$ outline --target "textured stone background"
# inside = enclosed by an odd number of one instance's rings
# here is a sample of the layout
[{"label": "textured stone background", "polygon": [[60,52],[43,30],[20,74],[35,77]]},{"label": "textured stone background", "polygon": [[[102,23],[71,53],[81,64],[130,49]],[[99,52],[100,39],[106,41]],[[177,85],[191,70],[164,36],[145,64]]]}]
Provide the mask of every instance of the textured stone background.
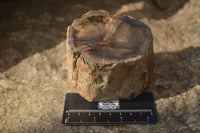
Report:
[{"label": "textured stone background", "polygon": [[[158,11],[149,0],[125,0],[121,1],[111,0],[97,0],[93,1],[85,0],[72,1],[62,0],[48,0],[44,1],[34,0],[29,1],[21,0],[1,0],[0,3],[0,132],[66,132],[97,133],[104,132],[111,133],[144,132],[168,133],[177,132],[183,133],[200,132],[200,34],[200,0],[180,0],[178,1],[170,0],[170,8],[164,11]],[[158,123],[154,125],[135,125],[113,126],[65,126],[61,124],[62,114],[65,96],[66,92],[76,92],[68,83],[66,65],[65,37],[67,25],[71,24],[73,19],[78,18],[82,14],[91,9],[105,9],[114,14],[123,14],[132,16],[142,21],[151,27],[154,37],[154,46],[156,61],[153,82],[155,86],[148,88],[154,92],[155,96],[159,119]]]}]

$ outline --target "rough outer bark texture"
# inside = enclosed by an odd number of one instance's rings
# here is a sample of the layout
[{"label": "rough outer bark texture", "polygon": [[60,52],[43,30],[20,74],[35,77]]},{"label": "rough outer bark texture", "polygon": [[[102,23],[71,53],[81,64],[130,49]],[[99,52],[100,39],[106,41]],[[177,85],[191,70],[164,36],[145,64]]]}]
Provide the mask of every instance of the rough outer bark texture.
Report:
[{"label": "rough outer bark texture", "polygon": [[149,84],[153,71],[154,63],[153,40],[152,35],[150,29],[146,25],[139,21],[129,17],[123,16],[115,16],[111,17],[107,12],[102,10],[96,11],[91,11],[83,15],[80,19],[74,20],[71,26],[68,27],[67,32],[67,41],[66,45],[67,49],[67,61],[68,77],[70,82],[73,87],[75,87],[82,97],[89,101],[99,101],[117,99],[129,99],[135,97],[145,91],[145,90]]}]

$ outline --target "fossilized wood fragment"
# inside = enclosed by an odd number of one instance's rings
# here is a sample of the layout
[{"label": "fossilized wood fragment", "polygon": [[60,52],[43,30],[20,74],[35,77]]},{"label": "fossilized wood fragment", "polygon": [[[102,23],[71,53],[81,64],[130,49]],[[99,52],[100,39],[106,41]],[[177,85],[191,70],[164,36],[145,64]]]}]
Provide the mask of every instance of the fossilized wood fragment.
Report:
[{"label": "fossilized wood fragment", "polygon": [[134,97],[143,92],[148,85],[153,71],[154,59],[153,46],[153,42],[152,35],[150,29],[146,25],[139,21],[129,17],[123,16],[109,16],[108,12],[101,10],[95,11],[90,11],[82,16],[80,19],[76,19],[67,29],[67,56],[68,78],[73,87],[75,87],[82,97],[89,101],[97,101],[117,99],[129,99]]}]

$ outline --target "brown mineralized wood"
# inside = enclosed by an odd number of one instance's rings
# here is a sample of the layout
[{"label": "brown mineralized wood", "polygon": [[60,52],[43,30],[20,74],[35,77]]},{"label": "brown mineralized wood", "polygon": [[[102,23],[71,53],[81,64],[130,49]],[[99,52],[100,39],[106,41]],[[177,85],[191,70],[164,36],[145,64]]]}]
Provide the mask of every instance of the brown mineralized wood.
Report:
[{"label": "brown mineralized wood", "polygon": [[152,75],[154,63],[153,42],[152,34],[150,28],[146,25],[141,22],[130,17],[124,16],[110,16],[107,11],[101,10],[93,10],[83,15],[80,19],[76,19],[67,29],[67,41],[66,45],[67,49],[67,58],[68,76],[69,80],[73,87],[77,89],[78,93],[88,101],[97,101],[117,99],[129,99],[134,97],[144,92],[148,85],[149,85],[150,79]]}]

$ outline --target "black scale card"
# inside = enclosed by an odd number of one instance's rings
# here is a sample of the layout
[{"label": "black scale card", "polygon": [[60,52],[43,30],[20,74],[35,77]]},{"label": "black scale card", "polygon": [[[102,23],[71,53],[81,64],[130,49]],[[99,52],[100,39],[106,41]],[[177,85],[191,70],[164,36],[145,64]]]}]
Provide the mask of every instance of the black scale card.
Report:
[{"label": "black scale card", "polygon": [[64,107],[62,123],[68,125],[110,125],[131,124],[147,124],[156,123],[157,121],[157,114],[154,101],[153,95],[151,92],[147,92],[131,100],[114,100],[102,102],[89,102],[82,98],[79,94],[75,93],[67,93],[66,96],[65,105]]}]

